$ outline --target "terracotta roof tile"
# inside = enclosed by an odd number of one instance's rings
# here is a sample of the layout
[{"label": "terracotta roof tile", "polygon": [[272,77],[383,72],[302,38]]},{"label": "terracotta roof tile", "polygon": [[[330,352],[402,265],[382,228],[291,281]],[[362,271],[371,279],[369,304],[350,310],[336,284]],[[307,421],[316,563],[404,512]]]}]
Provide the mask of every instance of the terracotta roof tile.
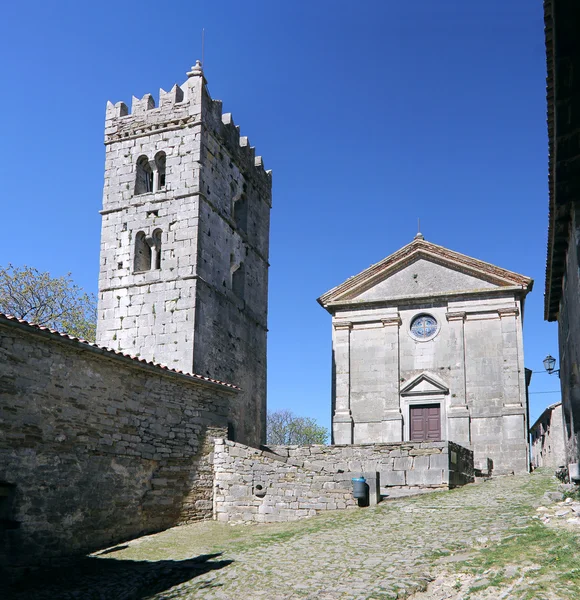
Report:
[{"label": "terracotta roof tile", "polygon": [[184,375],[193,379],[209,383],[221,385],[233,390],[241,390],[238,386],[194,373],[191,373],[171,368],[165,365],[146,360],[137,356],[126,354],[120,351],[98,345],[94,343],[55,330],[48,327],[32,323],[14,316],[0,313],[0,323],[4,321],[21,324],[35,330],[46,332],[54,336],[76,342],[80,345],[93,347],[112,355],[119,356],[130,359],[138,363],[163,370],[164,371]]}]

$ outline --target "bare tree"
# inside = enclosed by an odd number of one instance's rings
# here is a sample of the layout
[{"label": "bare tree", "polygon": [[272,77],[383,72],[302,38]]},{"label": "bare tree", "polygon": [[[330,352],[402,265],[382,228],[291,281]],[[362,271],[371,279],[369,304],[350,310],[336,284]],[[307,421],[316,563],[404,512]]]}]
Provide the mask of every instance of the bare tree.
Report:
[{"label": "bare tree", "polygon": [[269,412],[267,416],[267,443],[274,445],[289,445],[325,444],[328,438],[328,429],[318,425],[314,419],[306,417],[298,417],[288,410],[279,410],[274,412]]},{"label": "bare tree", "polygon": [[32,267],[17,267],[8,263],[8,267],[0,267],[0,312],[20,318],[32,323],[49,327],[64,333],[90,341],[95,341],[97,312],[95,295],[86,293],[72,281],[70,273],[60,277],[53,277],[47,272],[43,273]]}]

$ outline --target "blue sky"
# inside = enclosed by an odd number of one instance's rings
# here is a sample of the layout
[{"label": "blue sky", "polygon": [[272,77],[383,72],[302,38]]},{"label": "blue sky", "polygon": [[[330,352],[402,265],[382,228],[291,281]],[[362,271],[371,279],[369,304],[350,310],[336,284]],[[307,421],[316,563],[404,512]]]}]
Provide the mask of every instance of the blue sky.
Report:
[{"label": "blue sky", "polygon": [[[103,133],[106,100],[123,101],[185,81],[187,69],[200,57],[201,28],[206,29],[205,70],[212,96],[221,100],[273,172],[269,337],[269,408],[286,408],[330,424],[330,317],[315,301],[319,295],[408,243],[416,232],[418,216],[429,241],[532,277],[536,282],[526,304],[525,339],[526,367],[539,372],[546,353],[557,356],[557,325],[542,321],[547,224],[547,147],[542,3],[538,0],[467,2],[463,0],[370,1],[188,1],[123,3],[106,1],[95,3],[32,0],[4,5],[0,51],[3,59],[0,100],[3,234],[0,238],[0,263],[28,264],[57,275],[71,271],[77,283],[96,292],[104,154]],[[531,419],[559,397],[557,377],[537,372],[532,379]]]}]

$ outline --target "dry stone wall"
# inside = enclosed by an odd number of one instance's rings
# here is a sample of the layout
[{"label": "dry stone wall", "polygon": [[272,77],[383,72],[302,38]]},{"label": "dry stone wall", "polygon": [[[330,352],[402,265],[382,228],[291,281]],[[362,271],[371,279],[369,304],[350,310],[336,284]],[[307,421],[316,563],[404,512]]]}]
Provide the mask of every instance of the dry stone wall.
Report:
[{"label": "dry stone wall", "polygon": [[451,442],[429,442],[327,446],[275,446],[259,449],[217,438],[214,457],[215,484],[214,493],[214,518],[226,522],[265,522],[292,521],[328,510],[355,508],[358,504],[352,495],[351,479],[365,473],[380,472],[382,488],[405,488],[413,491],[429,488],[449,488],[473,481],[473,452]]},{"label": "dry stone wall", "polygon": [[0,528],[0,563],[25,564],[88,552],[145,533],[163,529],[179,523],[212,517],[213,470],[211,462],[214,436],[225,436],[228,410],[236,391],[223,385],[197,380],[99,348],[0,317],[0,485],[11,492],[10,515],[3,515],[15,529]]}]

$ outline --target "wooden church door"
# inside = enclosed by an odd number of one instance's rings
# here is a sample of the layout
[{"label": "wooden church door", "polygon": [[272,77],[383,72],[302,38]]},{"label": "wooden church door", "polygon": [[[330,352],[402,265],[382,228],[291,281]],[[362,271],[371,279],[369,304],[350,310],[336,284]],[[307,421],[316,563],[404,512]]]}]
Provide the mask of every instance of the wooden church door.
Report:
[{"label": "wooden church door", "polygon": [[432,405],[414,406],[410,406],[410,441],[441,441],[441,427],[440,404],[430,404]]}]

